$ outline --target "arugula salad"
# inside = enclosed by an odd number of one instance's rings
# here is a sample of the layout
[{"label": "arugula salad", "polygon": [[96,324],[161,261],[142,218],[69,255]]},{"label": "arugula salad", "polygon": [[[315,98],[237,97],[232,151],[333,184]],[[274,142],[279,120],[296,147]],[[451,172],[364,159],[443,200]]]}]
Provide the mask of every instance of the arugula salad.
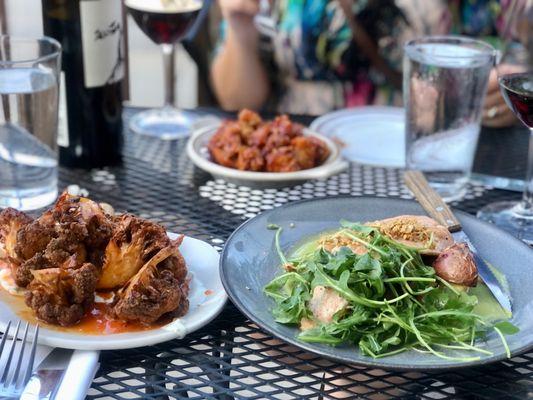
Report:
[{"label": "arugula salad", "polygon": [[275,303],[272,312],[278,323],[299,325],[298,339],[305,342],[333,345],[354,344],[365,355],[375,358],[385,357],[410,350],[425,353],[449,360],[466,361],[479,360],[481,355],[493,355],[482,342],[489,332],[494,331],[499,335],[509,358],[510,353],[504,336],[518,331],[505,314],[489,316],[476,312],[480,298],[471,287],[477,284],[477,270],[470,256],[427,217],[404,216],[365,224],[341,221],[339,230],[323,234],[299,247],[289,258],[281,250],[279,242],[282,229],[275,225],[269,225],[268,229],[276,229],[275,242],[284,272],[265,286],[264,291]]}]

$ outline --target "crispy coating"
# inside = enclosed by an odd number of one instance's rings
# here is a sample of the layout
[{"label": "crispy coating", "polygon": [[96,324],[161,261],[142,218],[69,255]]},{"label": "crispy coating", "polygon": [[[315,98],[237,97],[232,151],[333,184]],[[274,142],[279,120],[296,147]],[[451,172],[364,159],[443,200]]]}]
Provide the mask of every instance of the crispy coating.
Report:
[{"label": "crispy coating", "polygon": [[[38,318],[48,323],[64,326],[76,324],[92,306],[96,288],[118,289],[111,312],[115,317],[123,320],[150,323],[169,313],[180,316],[188,311],[188,281],[185,261],[178,249],[182,239],[171,241],[162,226],[128,214],[115,217],[110,215],[98,204],[86,198],[68,195],[64,193],[50,210],[34,220],[24,214],[12,209],[0,211],[0,257],[10,258],[13,276],[18,286],[26,287],[25,300],[28,307],[32,308]],[[251,130],[259,122],[249,115],[247,122]]]},{"label": "crispy coating", "polygon": [[226,121],[217,132],[213,135],[208,144],[208,149],[212,158],[219,164],[231,168],[236,168],[236,164],[241,146],[243,145],[238,123],[229,121]]},{"label": "crispy coating", "polygon": [[266,159],[266,171],[271,172],[291,172],[298,171],[300,168],[293,149],[289,146],[284,146],[282,147],[276,148],[267,154]]},{"label": "crispy coating", "polygon": [[7,208],[0,211],[0,258],[11,259],[11,262],[18,262],[19,258],[16,249],[18,232],[31,222],[32,218],[22,212],[12,208]]},{"label": "crispy coating", "polygon": [[310,168],[316,165],[320,165],[326,160],[329,155],[329,150],[325,143],[313,136],[299,136],[291,139],[291,144],[294,148],[297,159],[302,169]]},{"label": "crispy coating", "polygon": [[49,262],[47,258],[44,256],[44,252],[37,252],[30,258],[21,263],[20,265],[13,269],[12,269],[15,282],[19,287],[27,287],[33,279],[32,271],[37,270],[49,268],[54,267]]},{"label": "crispy coating", "polygon": [[239,152],[238,157],[236,163],[236,168],[240,170],[257,171],[262,171],[264,168],[265,161],[259,149],[255,147],[248,147],[242,146]]},{"label": "crispy coating", "polygon": [[22,260],[27,260],[33,257],[36,253],[43,252],[46,248],[51,239],[57,237],[57,233],[52,224],[42,222],[41,220],[37,219],[28,224],[17,233],[17,244],[15,248],[18,255]]},{"label": "crispy coating", "polygon": [[225,121],[211,138],[207,146],[212,159],[217,163],[226,167],[249,171],[278,172],[289,172],[312,168],[322,164],[330,154],[328,146],[317,138],[303,135],[303,127],[299,124],[292,122],[286,115],[282,115],[269,122],[262,121],[259,115],[249,110],[244,109],[239,114],[238,121]]},{"label": "crispy coating", "polygon": [[414,215],[404,215],[368,223],[366,225],[378,228],[380,232],[401,243],[414,248],[419,249],[422,254],[435,255],[439,254],[453,243],[453,239],[447,228],[439,224],[434,220],[426,216]]},{"label": "crispy coating", "polygon": [[270,133],[262,150],[264,154],[268,155],[272,152],[282,147],[290,147],[291,145],[292,135],[284,134],[285,130],[275,129],[271,126]]},{"label": "crispy coating", "polygon": [[55,206],[52,213],[54,221],[59,224],[61,229],[77,236],[85,245],[89,251],[101,248],[105,246],[111,237],[113,230],[113,221],[96,202],[86,198],[69,195],[65,193],[60,197]]},{"label": "crispy coating", "polygon": [[253,131],[249,138],[248,145],[252,147],[255,147],[263,150],[271,133],[271,124],[263,124]]},{"label": "crispy coating", "polygon": [[240,129],[240,133],[245,142],[249,142],[248,141],[251,135],[254,131],[262,122],[261,117],[256,113],[248,109],[244,109],[239,112],[238,118],[238,122]]},{"label": "crispy coating", "polygon": [[65,267],[41,269],[32,272],[34,278],[29,286],[25,296],[26,304],[35,311],[38,318],[48,323],[64,326],[71,326],[78,322],[93,303],[94,299],[94,292],[98,274],[97,268],[88,262],[78,267],[69,265]]},{"label": "crispy coating", "polygon": [[[116,318],[126,321],[136,321],[148,324],[155,322],[163,315],[172,312],[177,316],[183,316],[188,311],[188,281],[186,277],[186,268],[184,260],[177,247],[179,243],[174,243],[161,250],[144,265],[122,290],[118,292],[111,312]],[[169,258],[173,260],[167,262]]]},{"label": "crispy coating", "polygon": [[[73,255],[75,254],[77,262],[82,263],[87,259],[87,250],[80,238],[74,234],[70,235],[63,231],[59,232],[53,231],[53,235],[49,236],[43,248],[32,247],[32,250],[39,249],[32,254],[27,252],[30,246],[24,246],[27,254],[32,256],[22,262],[15,272],[14,276],[16,284],[22,287],[28,286],[33,278],[32,271],[55,267],[63,263]],[[18,243],[25,243],[21,241]]]},{"label": "crispy coating", "polygon": [[31,271],[57,267],[74,254],[79,265],[88,261],[98,268],[102,266],[104,250],[111,236],[114,224],[112,218],[104,212],[98,204],[88,199],[63,193],[59,198],[53,208],[37,219],[27,224],[17,232],[17,237],[15,249],[19,262],[13,270],[15,281],[21,288],[29,285],[34,276]]}]

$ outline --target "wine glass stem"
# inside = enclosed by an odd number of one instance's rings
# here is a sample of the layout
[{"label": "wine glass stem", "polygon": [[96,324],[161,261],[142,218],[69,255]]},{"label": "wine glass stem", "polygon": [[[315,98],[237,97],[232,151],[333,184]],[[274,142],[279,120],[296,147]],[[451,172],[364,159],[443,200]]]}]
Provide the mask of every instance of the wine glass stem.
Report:
[{"label": "wine glass stem", "polygon": [[533,216],[533,128],[530,128],[529,143],[527,166],[526,179],[524,183],[524,190],[521,209],[524,214],[529,216]]},{"label": "wine glass stem", "polygon": [[165,93],[164,106],[165,108],[169,107],[171,108],[175,106],[175,64],[174,60],[175,48],[174,44],[164,43],[166,44],[162,44],[162,48],[164,68],[164,86],[165,84],[164,93]]}]

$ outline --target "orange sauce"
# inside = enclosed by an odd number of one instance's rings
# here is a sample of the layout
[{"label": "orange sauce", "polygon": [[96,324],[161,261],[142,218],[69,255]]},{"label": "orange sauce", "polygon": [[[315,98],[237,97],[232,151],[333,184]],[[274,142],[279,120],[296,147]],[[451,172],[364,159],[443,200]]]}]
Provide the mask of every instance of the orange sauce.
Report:
[{"label": "orange sauce", "polygon": [[109,291],[105,292],[97,292],[96,294],[101,298],[105,300],[108,300],[113,298],[114,296],[114,292],[112,291]]},{"label": "orange sauce", "polygon": [[103,335],[130,332],[135,332],[153,329],[162,325],[157,323],[149,325],[137,322],[129,322],[110,318],[107,314],[107,305],[103,303],[95,303],[77,325],[70,327],[64,329],[70,332],[73,332],[96,335]]},{"label": "orange sauce", "polygon": [[207,296],[211,295],[215,292],[213,290],[209,289],[208,289],[204,291],[204,294]]},{"label": "orange sauce", "polygon": [[[8,303],[13,310],[20,318],[33,324],[38,324],[42,327],[53,330],[71,333],[93,335],[104,335],[131,332],[136,332],[149,330],[158,328],[171,322],[173,317],[163,317],[156,322],[149,325],[138,322],[129,322],[110,318],[106,313],[108,305],[104,303],[94,303],[78,324],[68,327],[62,327],[58,325],[49,324],[38,319],[33,311],[24,304],[24,296],[15,296],[11,295],[4,290],[0,288],[0,299]],[[97,293],[101,298],[109,298],[114,294],[109,293]]]}]

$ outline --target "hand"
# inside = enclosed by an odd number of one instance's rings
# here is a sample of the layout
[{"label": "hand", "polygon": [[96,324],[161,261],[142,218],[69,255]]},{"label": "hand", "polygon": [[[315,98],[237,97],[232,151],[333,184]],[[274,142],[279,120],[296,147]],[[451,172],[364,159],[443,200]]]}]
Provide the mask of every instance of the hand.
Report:
[{"label": "hand", "polygon": [[255,28],[253,20],[254,16],[259,12],[259,0],[219,0],[219,4],[223,17],[227,21],[229,29],[241,39],[245,39],[248,34],[257,35],[257,31]]},{"label": "hand", "polygon": [[[487,92],[483,113],[482,123],[484,126],[497,128],[510,126],[516,123],[517,119],[512,110],[507,105],[500,91],[496,69],[493,69],[490,74]],[[499,74],[504,74],[518,72],[523,68],[519,66],[508,64],[503,64],[498,66]]]}]

